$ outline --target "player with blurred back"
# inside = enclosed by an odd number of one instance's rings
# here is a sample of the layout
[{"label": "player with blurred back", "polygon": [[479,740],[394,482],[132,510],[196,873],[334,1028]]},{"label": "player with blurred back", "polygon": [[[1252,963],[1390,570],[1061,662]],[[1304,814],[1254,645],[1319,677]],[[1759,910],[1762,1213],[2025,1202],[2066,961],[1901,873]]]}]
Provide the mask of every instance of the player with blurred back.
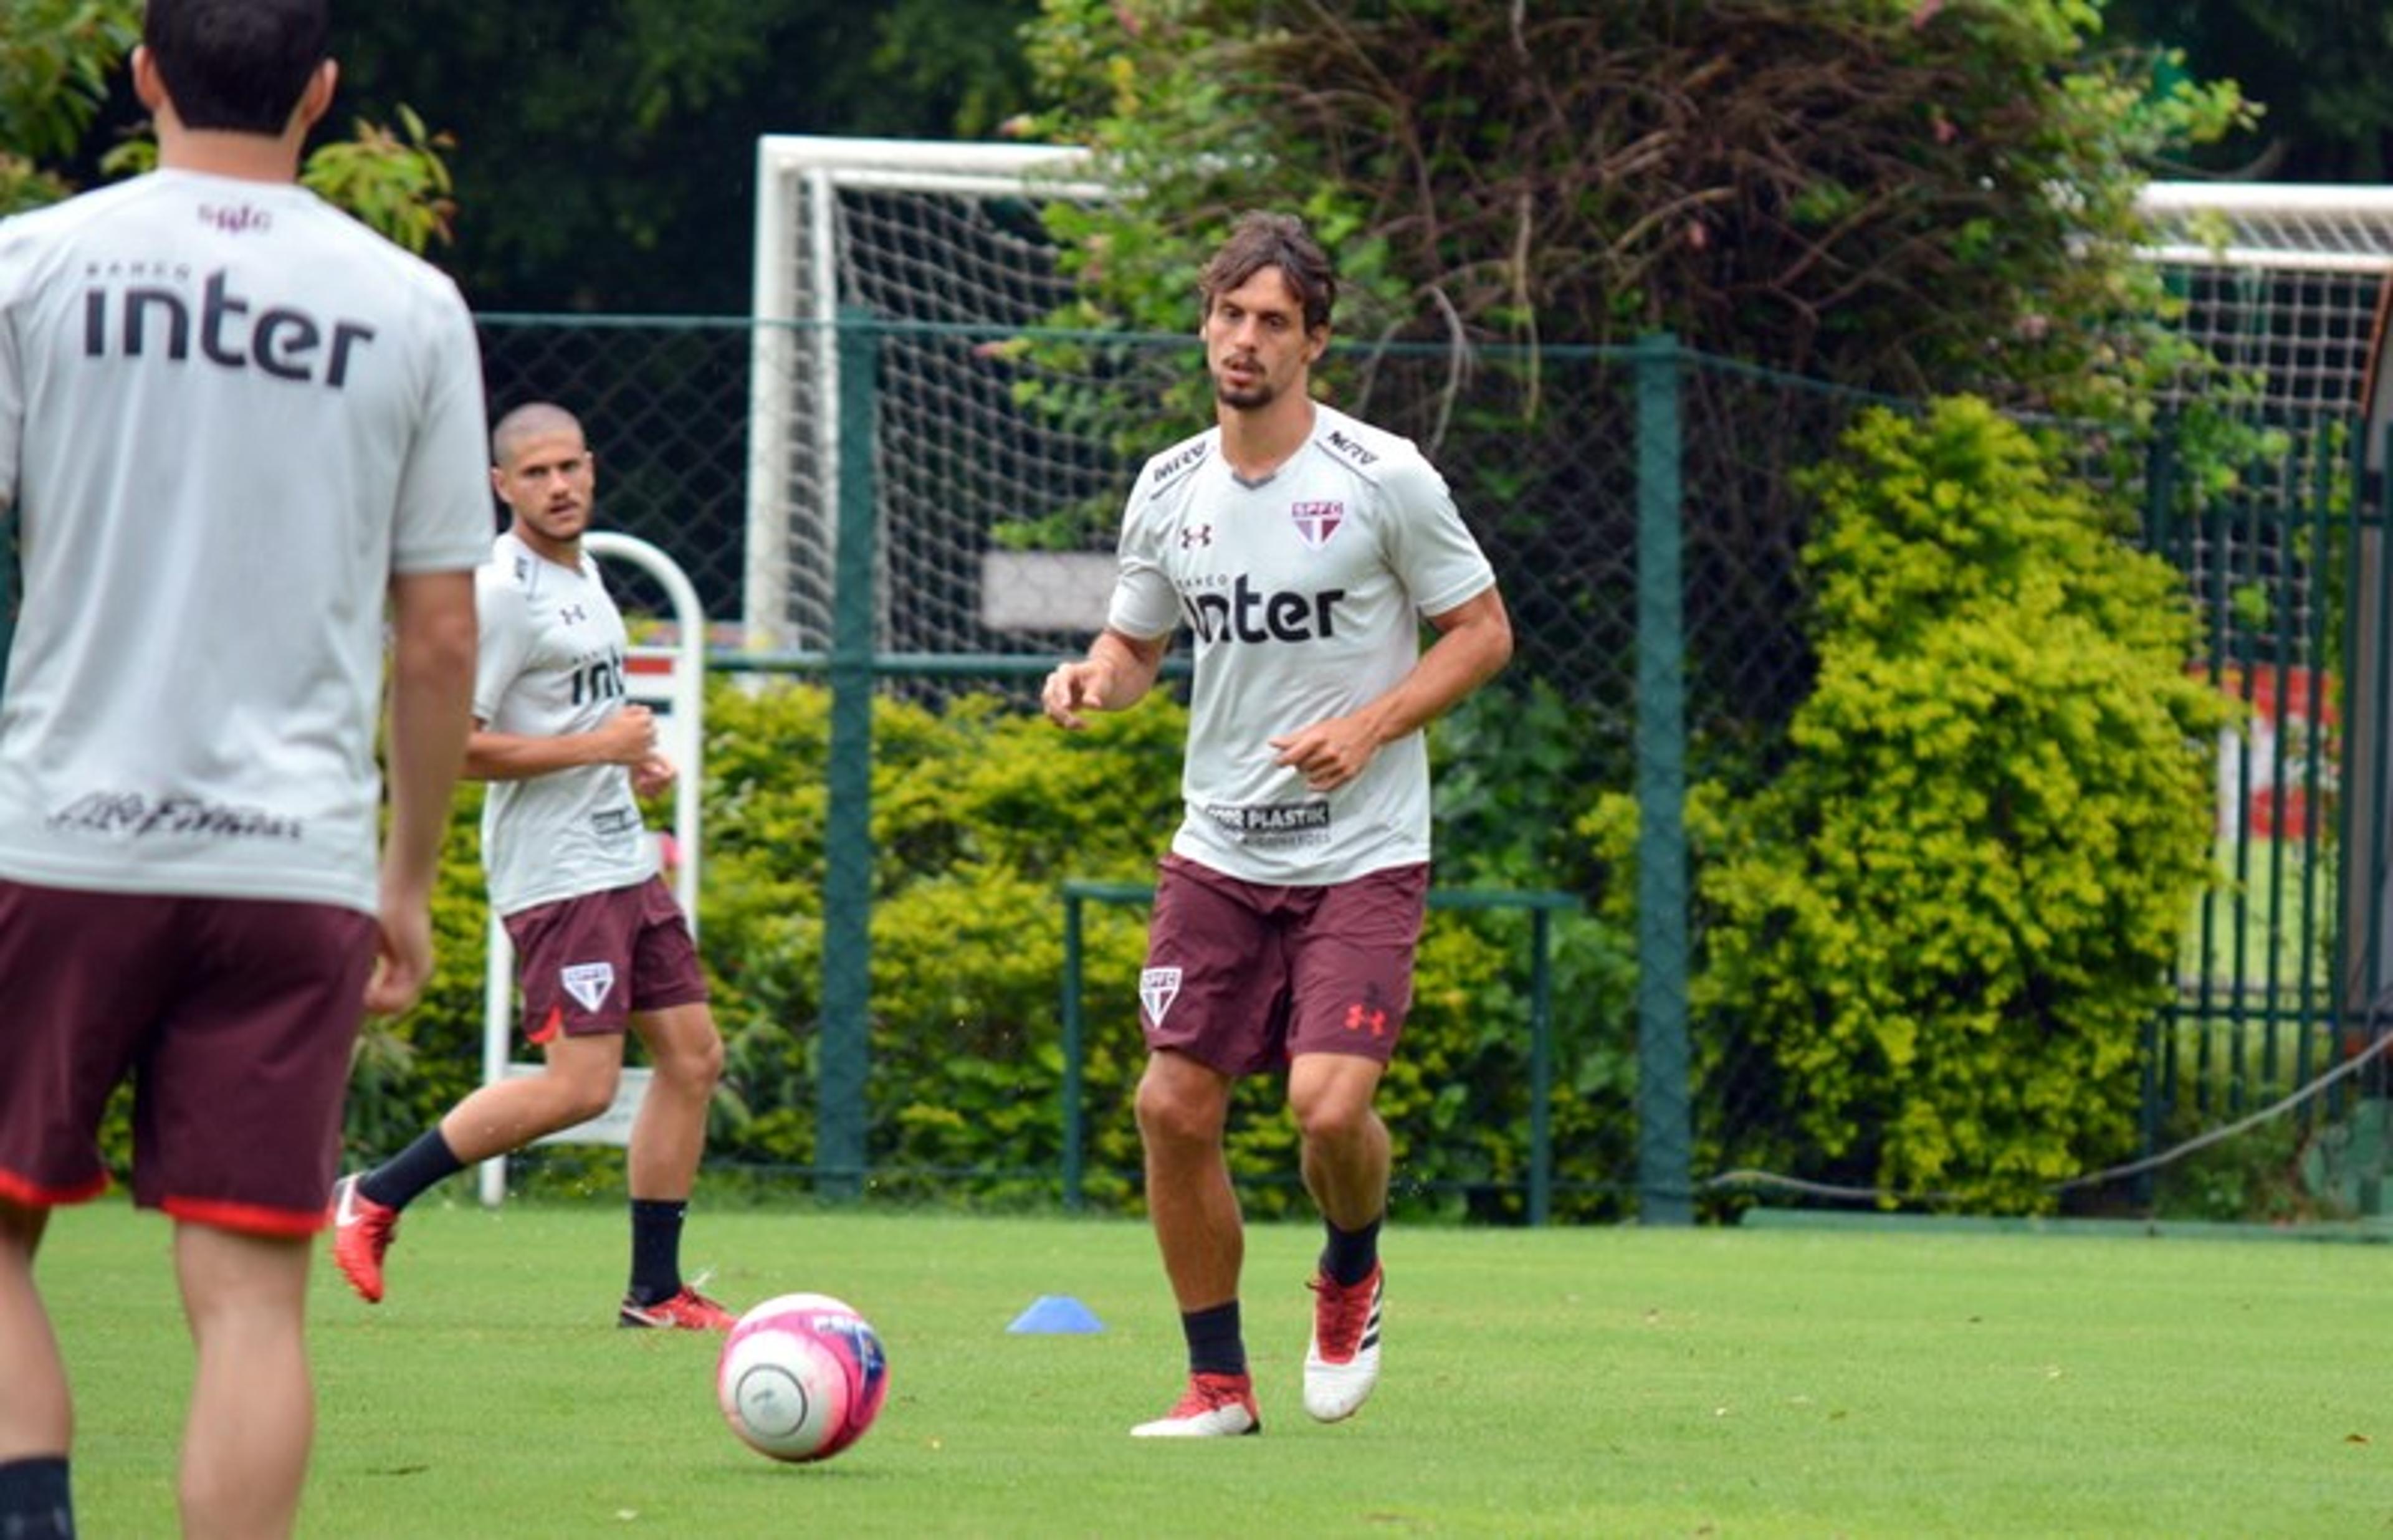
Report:
[{"label": "player with blurred back", "polygon": [[[108,1185],[97,1135],[112,1089],[133,1082],[133,1200],[174,1220],[173,1260],[195,1356],[177,1491],[190,1536],[283,1535],[296,1515],[315,1421],[303,1322],[308,1259],[337,1166],[345,1087],[362,1011],[403,1010],[431,969],[430,889],[465,741],[476,634],[472,579],[492,528],[480,474],[481,381],[474,325],[453,283],[294,184],[304,141],[335,90],[325,0],[150,0],[131,78],[158,131],[157,171],[0,224],[0,495],[19,530],[23,591],[0,703],[0,1535],[72,1534],[70,1381],[33,1267],[51,1213]],[[388,787],[374,762],[388,640]]]}]

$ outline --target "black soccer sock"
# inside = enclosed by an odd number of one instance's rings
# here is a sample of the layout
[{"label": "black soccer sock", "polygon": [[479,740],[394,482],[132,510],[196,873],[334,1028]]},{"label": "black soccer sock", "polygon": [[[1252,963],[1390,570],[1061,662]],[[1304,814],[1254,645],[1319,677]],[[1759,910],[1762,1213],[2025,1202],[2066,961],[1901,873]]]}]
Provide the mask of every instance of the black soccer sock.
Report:
[{"label": "black soccer sock", "polygon": [[1244,1376],[1248,1371],[1242,1336],[1239,1302],[1236,1299],[1222,1305],[1182,1314],[1182,1323],[1188,1348],[1191,1373]]},{"label": "black soccer sock", "polygon": [[1378,1261],[1377,1243],[1384,1215],[1358,1231],[1346,1232],[1325,1220],[1327,1240],[1318,1264],[1330,1280],[1342,1287],[1351,1287],[1367,1278]]},{"label": "black soccer sock", "polygon": [[75,1532],[71,1497],[68,1460],[63,1456],[40,1456],[0,1462],[0,1533],[16,1540],[73,1540]]},{"label": "black soccer sock", "polygon": [[652,1305],[673,1296],[683,1288],[679,1266],[680,1237],[688,1204],[680,1200],[631,1200],[632,1255],[630,1296],[636,1304]]},{"label": "black soccer sock", "polygon": [[367,1198],[395,1209],[404,1208],[431,1185],[464,1168],[436,1126],[421,1135],[395,1157],[361,1176],[358,1190]]}]

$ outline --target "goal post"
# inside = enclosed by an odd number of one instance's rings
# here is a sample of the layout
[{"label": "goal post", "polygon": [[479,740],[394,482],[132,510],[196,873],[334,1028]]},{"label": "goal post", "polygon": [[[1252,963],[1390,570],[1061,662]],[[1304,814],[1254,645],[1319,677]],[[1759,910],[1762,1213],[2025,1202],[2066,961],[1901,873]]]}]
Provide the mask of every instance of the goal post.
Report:
[{"label": "goal post", "polygon": [[[2305,497],[2320,456],[2336,451],[2344,430],[2360,432],[2350,568],[2345,575],[2347,634],[2326,641],[2343,651],[2342,864],[2336,1005],[2347,1013],[2365,1014],[2393,981],[2384,976],[2393,953],[2393,869],[2388,869],[2385,738],[2393,664],[2383,529],[2367,511],[2384,509],[2384,436],[2393,422],[2393,388],[2387,383],[2386,313],[2393,287],[2393,187],[2164,181],[2147,186],[2139,200],[2153,232],[2143,254],[2164,271],[2187,308],[2179,325],[2223,362],[2256,375],[2264,420],[2293,434],[2298,444],[2274,488],[2255,488],[2256,496]],[[2305,659],[2314,670],[2334,667],[2337,659]]]},{"label": "goal post", "polygon": [[[757,144],[750,467],[743,617],[751,647],[819,652],[829,646],[839,484],[840,323],[853,312],[884,322],[995,332],[1038,326],[1071,295],[1036,212],[1045,199],[1099,200],[1105,189],[1084,176],[1086,152],[1067,146],[765,136]],[[968,378],[976,366],[994,380],[996,365],[977,366],[968,341],[937,351],[954,379],[917,381],[911,397],[926,412],[996,411],[985,427],[1003,435],[1004,391]],[[939,650],[937,635],[886,639],[907,650]]]}]

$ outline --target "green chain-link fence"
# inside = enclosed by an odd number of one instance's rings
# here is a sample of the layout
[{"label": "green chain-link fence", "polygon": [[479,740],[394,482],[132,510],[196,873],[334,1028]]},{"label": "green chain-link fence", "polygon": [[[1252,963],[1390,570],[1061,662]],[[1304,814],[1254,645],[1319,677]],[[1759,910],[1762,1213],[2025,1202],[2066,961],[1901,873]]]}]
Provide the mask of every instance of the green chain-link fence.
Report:
[{"label": "green chain-link fence", "polygon": [[[771,864],[710,861],[708,957],[725,981],[734,1097],[752,1123],[768,1108],[813,1120],[794,1163],[836,1193],[1012,1177],[1059,1190],[1066,1080],[1082,1088],[1092,1194],[1133,1188],[1126,1090],[1137,1054],[1130,968],[1088,975],[1089,1064],[1064,1065],[1059,946],[1066,881],[1133,881],[1168,834],[1177,745],[1131,744],[1130,774],[1077,790],[1071,806],[1115,842],[1065,829],[932,834],[934,803],[974,799],[995,759],[940,763],[925,724],[952,710],[1027,717],[1037,675],[1087,640],[1118,509],[1140,458],[1205,425],[1200,357],[1187,338],[1038,337],[855,319],[835,335],[730,322],[489,316],[482,332],[494,409],[550,398],[583,415],[601,470],[602,523],[655,542],[688,570],[713,619],[720,672],[761,695],[784,677],[829,691],[812,829],[743,828],[740,796],[719,793],[709,849],[782,842],[791,926],[714,920],[752,896],[713,887]],[[1702,939],[1691,933],[1680,796],[1692,779],[1758,787],[1782,760],[1785,726],[1811,683],[1798,555],[1810,524],[1793,473],[1822,459],[1865,399],[1685,352],[1660,338],[1636,349],[1551,348],[1537,354],[1340,351],[1325,374],[1340,405],[1424,444],[1497,567],[1521,646],[1501,685],[1438,727],[1440,887],[1600,896],[1607,873],[1574,825],[1602,792],[1630,792],[1643,811],[1636,928],[1622,933],[1588,912],[1555,918],[1550,1104],[1532,1109],[1528,925],[1462,914],[1503,966],[1485,979],[1486,1041],[1434,1056],[1455,1084],[1411,1087],[1398,1173],[1474,1212],[1516,1217],[1534,1190],[1562,1217],[1692,1214],[1758,1101],[1791,1093],[1750,1058],[1704,1051],[1722,1024],[1690,1016],[1687,982]],[[2345,705],[2356,661],[2374,646],[2377,508],[2353,506],[2330,431],[2311,423],[2308,490],[2221,497],[2181,515],[2167,455],[2135,475],[2151,547],[2180,567],[2210,622],[2209,670],[2269,730],[2222,748],[2221,866],[2237,880],[2189,919],[2179,1007],[2151,1025],[2141,1151],[2217,1126],[2340,1064],[2372,1037],[2383,948],[2367,932],[2385,842],[2340,793],[2377,717]],[[1027,973],[1002,1003],[925,986],[980,921],[1016,928]],[[928,1134],[979,1092],[940,1090],[941,1074],[1007,1095],[1027,1122],[1006,1160]],[[922,874],[942,857],[989,881],[1000,843],[1024,907],[997,920],[982,895],[945,909]],[[1285,1151],[1259,1138],[1242,1168],[1260,1183]],[[717,1157],[773,1161],[719,1126]],[[1134,957],[1137,914],[1121,914],[1112,958]],[[1552,1168],[1525,1168],[1533,1127]]]}]

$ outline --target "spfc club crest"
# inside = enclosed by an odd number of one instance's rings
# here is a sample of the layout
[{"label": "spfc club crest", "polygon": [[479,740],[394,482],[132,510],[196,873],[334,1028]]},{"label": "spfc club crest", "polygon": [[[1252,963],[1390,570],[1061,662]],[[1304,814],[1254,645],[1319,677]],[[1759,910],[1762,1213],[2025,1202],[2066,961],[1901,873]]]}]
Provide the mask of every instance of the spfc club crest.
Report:
[{"label": "spfc club crest", "polygon": [[1310,549],[1319,549],[1325,546],[1343,520],[1343,503],[1334,501],[1294,502],[1291,507],[1291,517],[1300,537]]},{"label": "spfc club crest", "polygon": [[1140,976],[1140,995],[1150,1023],[1159,1026],[1180,990],[1183,971],[1177,967],[1145,968]]},{"label": "spfc club crest", "polygon": [[560,981],[563,986],[586,1011],[595,1012],[601,1009],[613,986],[616,972],[609,962],[567,964],[561,971]]}]

